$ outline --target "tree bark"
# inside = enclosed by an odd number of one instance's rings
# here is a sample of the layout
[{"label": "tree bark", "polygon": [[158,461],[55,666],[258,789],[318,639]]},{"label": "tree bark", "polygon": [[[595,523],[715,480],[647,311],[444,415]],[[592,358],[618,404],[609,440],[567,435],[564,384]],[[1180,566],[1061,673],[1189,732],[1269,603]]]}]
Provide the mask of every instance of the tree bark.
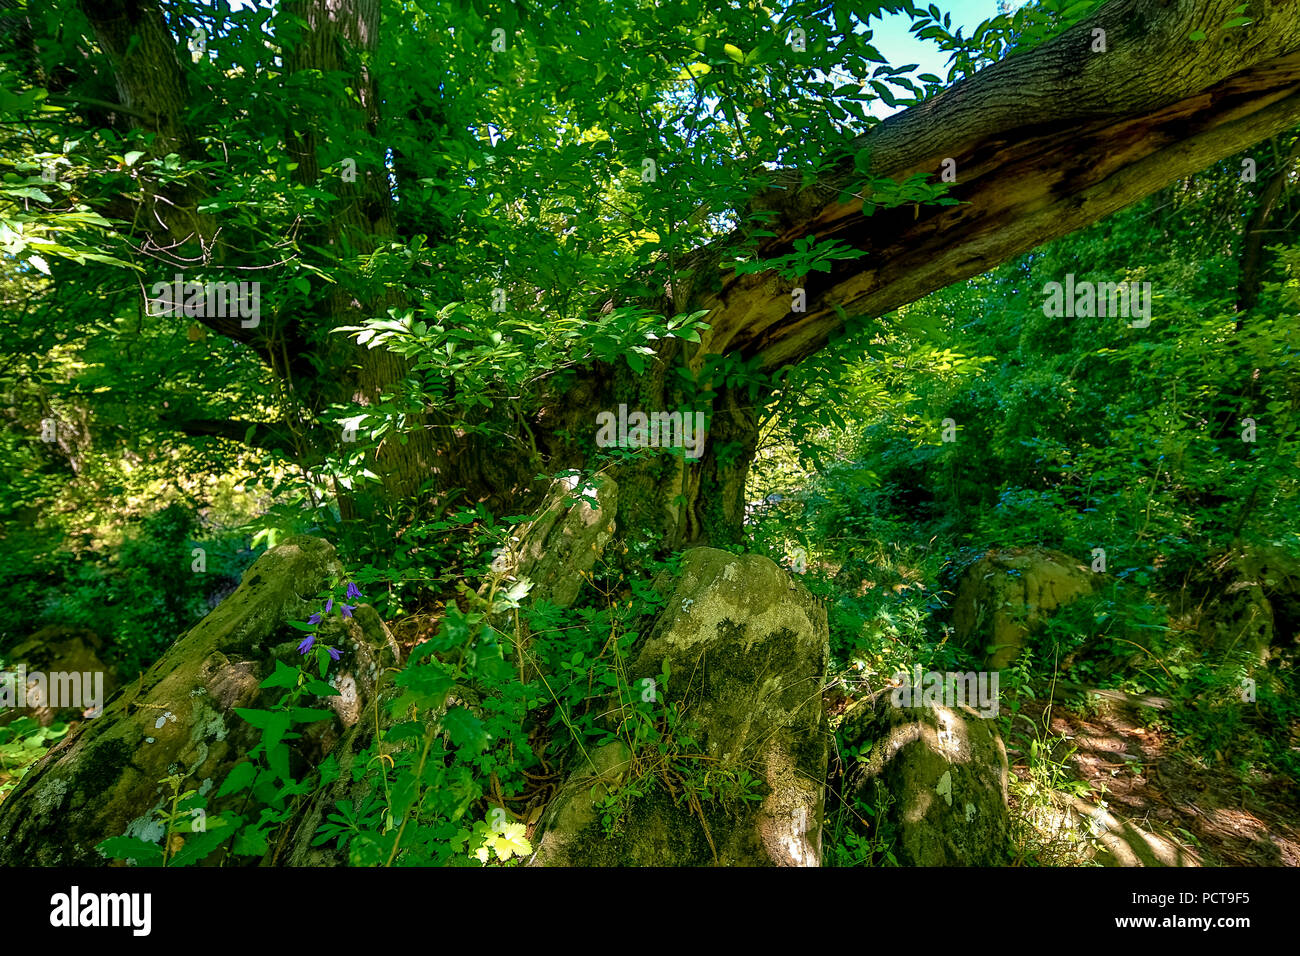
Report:
[{"label": "tree bark", "polygon": [[[833,270],[806,278],[807,312],[792,313],[790,286],[766,274],[731,277],[694,295],[691,306],[709,309],[713,330],[701,349],[761,357],[761,369],[774,370],[821,349],[848,316],[878,316],[1100,219],[1300,121],[1300,3],[1264,4],[1250,34],[1192,44],[1185,38],[1195,29],[1218,35],[1233,6],[1230,2],[1116,0],[1098,14],[1031,52],[999,62],[921,105],[889,117],[853,144],[871,152],[871,174],[900,180],[917,173],[940,174],[945,159],[956,160],[957,182],[949,194],[963,204],[918,210],[911,206],[867,215],[855,192],[851,159],[826,184],[796,192],[799,171],[782,174],[776,188],[755,199],[753,208],[779,214],[766,228],[779,234],[759,247],[762,258],[786,254],[798,238],[841,239],[867,256],[835,263]],[[700,285],[746,236],[742,233],[698,254],[693,264]],[[1106,29],[1110,52],[1091,53],[1093,29]]]},{"label": "tree bark", "polygon": [[[279,660],[301,659],[295,648],[303,635],[286,624],[320,610],[315,599],[320,588],[343,572],[331,546],[318,538],[296,537],[262,556],[245,574],[240,587],[171,648],[144,674],[113,697],[100,716],[84,721],[28,771],[17,788],[0,805],[0,865],[101,865],[105,862],[95,847],[104,839],[123,834],[156,840],[158,827],[155,811],[164,805],[158,782],[170,773],[182,772],[206,793],[219,785],[258,741],[258,734],[234,712],[236,708],[264,707],[279,694],[258,687]],[[361,605],[351,619],[326,622],[336,632],[321,635],[322,642],[337,642],[345,651],[336,673],[339,696],[325,698],[320,705],[334,710],[334,717],[307,726],[291,749],[304,766],[316,766],[352,728],[375,694],[378,673],[395,663],[398,649],[374,609]]]},{"label": "tree bark", "polygon": [[1263,279],[1263,258],[1266,230],[1279,199],[1300,155],[1300,137],[1297,137],[1260,192],[1259,199],[1243,234],[1243,247],[1240,259],[1237,304],[1238,311],[1243,314],[1238,321],[1238,331],[1244,326],[1245,314],[1257,305]]}]

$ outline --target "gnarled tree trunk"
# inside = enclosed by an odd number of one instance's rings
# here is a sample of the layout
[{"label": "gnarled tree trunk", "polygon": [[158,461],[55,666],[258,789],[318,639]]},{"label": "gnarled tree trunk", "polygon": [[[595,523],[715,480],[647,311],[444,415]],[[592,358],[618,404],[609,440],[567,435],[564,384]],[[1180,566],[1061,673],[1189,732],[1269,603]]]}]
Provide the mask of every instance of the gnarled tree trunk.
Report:
[{"label": "gnarled tree trunk", "polygon": [[[302,634],[286,625],[289,620],[304,620],[316,610],[315,595],[342,571],[331,546],[318,538],[296,537],[265,554],[246,572],[238,589],[165,653],[140,679],[115,695],[100,716],[86,720],[30,769],[16,789],[0,804],[0,865],[93,865],[105,863],[95,846],[109,837],[127,835],[155,842],[159,811],[167,797],[159,781],[177,772],[206,796],[257,743],[257,732],[234,713],[235,708],[258,708],[266,693],[258,687],[279,659],[294,660]],[[335,717],[310,725],[293,747],[305,765],[313,766],[329,753],[371,700],[377,675],[396,661],[397,647],[373,609],[361,605],[336,639],[344,652],[337,671],[338,696],[323,700]]]}]

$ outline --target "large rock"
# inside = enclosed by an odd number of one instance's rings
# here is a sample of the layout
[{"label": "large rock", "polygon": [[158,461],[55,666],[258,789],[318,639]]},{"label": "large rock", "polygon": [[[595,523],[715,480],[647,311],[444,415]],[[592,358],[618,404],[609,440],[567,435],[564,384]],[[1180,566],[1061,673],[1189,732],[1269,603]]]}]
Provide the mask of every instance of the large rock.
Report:
[{"label": "large rock", "polygon": [[987,654],[986,668],[999,671],[1016,658],[1026,637],[1056,610],[1091,592],[1097,586],[1101,576],[1076,559],[1056,551],[1033,549],[1017,549],[987,554],[966,571],[958,585],[952,613],[957,642]]},{"label": "large rock", "polygon": [[[697,726],[691,734],[702,754],[696,765],[716,781],[734,780],[742,771],[757,777],[760,800],[684,798],[683,787],[656,774],[653,756],[631,754],[621,742],[591,752],[548,807],[532,865],[763,865],[814,866],[820,863],[823,795],[828,756],[829,732],[820,694],[829,656],[826,611],[791,577],[767,558],[698,547],[684,555],[681,578],[656,582],[667,600],[628,674],[636,687],[661,674],[667,660],[672,675],[655,711],[676,702]],[[608,794],[617,797],[625,810],[607,833],[602,825],[599,801]]]},{"label": "large rock", "polygon": [[557,480],[551,487],[536,517],[524,524],[512,538],[510,544],[494,561],[492,570],[518,578],[527,578],[532,584],[530,600],[545,600],[565,608],[576,599],[584,581],[583,574],[592,568],[613,536],[618,505],[618,484],[611,478],[602,475],[598,487],[593,484],[580,487],[577,478]]},{"label": "large rock", "polygon": [[1300,558],[1277,547],[1261,547],[1247,550],[1242,557],[1242,573],[1259,584],[1273,611],[1276,644],[1293,645],[1300,637]]},{"label": "large rock", "polygon": [[[287,626],[288,620],[304,620],[316,610],[317,593],[343,571],[327,541],[297,536],[262,556],[244,575],[239,589],[178,641],[149,670],[109,702],[101,716],[83,722],[75,733],[48,752],[0,805],[0,865],[102,865],[106,862],[94,847],[105,838],[125,834],[144,837],[163,798],[158,781],[176,772],[185,776],[185,785],[207,794],[254,745],[260,734],[231,712],[234,708],[266,706],[259,684],[279,659],[294,660],[301,633]],[[340,634],[321,629],[321,640],[344,649],[334,679],[342,694],[324,699],[336,716],[305,727],[293,745],[301,762],[313,766],[363,710],[379,671],[392,661],[396,648],[372,607],[357,607],[352,620],[332,619]]]},{"label": "large rock", "polygon": [[1229,551],[1208,561],[1197,582],[1179,597],[1178,610],[1193,622],[1205,648],[1220,656],[1241,649],[1261,664],[1267,660],[1272,649],[1290,646],[1300,634],[1300,563],[1280,548],[1260,548]]},{"label": "large rock", "polygon": [[29,716],[48,728],[55,720],[66,721],[79,720],[94,713],[89,701],[92,696],[92,686],[103,693],[102,705],[118,688],[119,682],[116,670],[103,661],[104,646],[100,637],[88,629],[57,626],[46,626],[18,644],[4,652],[5,670],[14,674],[15,691],[20,664],[29,676],[39,672],[47,676],[54,674],[81,675],[80,688],[85,706],[58,707],[52,699],[39,699],[34,682],[29,681],[25,707],[8,707],[0,712],[0,725],[6,724],[20,716]]},{"label": "large rock", "polygon": [[875,825],[893,833],[895,858],[904,866],[994,866],[1006,864],[1010,848],[1010,819],[1008,805],[1008,764],[1005,748],[992,720],[982,718],[969,707],[896,707],[888,697],[861,700],[846,713],[839,736],[850,743],[871,742],[866,759],[848,772],[848,790],[876,810]]}]

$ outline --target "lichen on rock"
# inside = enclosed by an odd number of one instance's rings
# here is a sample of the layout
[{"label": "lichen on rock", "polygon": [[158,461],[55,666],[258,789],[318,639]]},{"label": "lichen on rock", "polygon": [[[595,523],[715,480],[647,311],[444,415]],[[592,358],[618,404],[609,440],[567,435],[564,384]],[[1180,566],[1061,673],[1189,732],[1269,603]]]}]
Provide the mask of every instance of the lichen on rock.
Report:
[{"label": "lichen on rock", "polygon": [[603,830],[597,803],[629,768],[626,754],[601,751],[575,770],[549,808],[531,865],[819,865],[824,788],[830,736],[821,695],[829,655],[826,610],[784,571],[766,557],[696,547],[684,555],[679,579],[661,578],[655,583],[667,599],[627,674],[633,683],[662,674],[666,660],[673,676],[664,699],[689,714],[704,762],[722,774],[750,773],[758,780],[762,799],[692,803],[651,780],[627,801],[623,817],[610,833]]},{"label": "lichen on rock", "polygon": [[938,866],[990,866],[1006,864],[1010,847],[1010,818],[1008,806],[1008,766],[1005,748],[992,720],[982,718],[970,707],[927,706],[912,708],[894,707],[887,697],[861,700],[845,714],[839,735],[847,742],[871,742],[866,760],[848,772],[848,791],[877,810],[876,824],[895,833],[895,857],[901,865]]}]

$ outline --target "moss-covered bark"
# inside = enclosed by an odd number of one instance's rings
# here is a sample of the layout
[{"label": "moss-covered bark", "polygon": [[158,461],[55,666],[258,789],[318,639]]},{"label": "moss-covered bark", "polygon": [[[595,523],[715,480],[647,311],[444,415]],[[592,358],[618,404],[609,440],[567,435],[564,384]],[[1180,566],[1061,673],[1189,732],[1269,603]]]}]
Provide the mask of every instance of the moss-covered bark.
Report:
[{"label": "moss-covered bark", "polygon": [[[42,759],[0,805],[0,865],[101,865],[106,862],[94,847],[105,838],[125,834],[148,839],[156,837],[153,811],[163,804],[159,781],[173,773],[184,774],[186,787],[210,793],[257,741],[257,732],[233,713],[233,708],[264,706],[258,685],[278,659],[293,660],[301,634],[285,622],[305,619],[316,610],[315,595],[342,571],[331,545],[319,539],[297,536],[264,555],[245,573],[240,588],[172,646],[139,680],[125,688],[107,704],[101,716],[86,721]],[[366,703],[378,669],[391,659],[391,641],[373,609],[362,605],[345,627],[337,684],[345,693],[327,700],[336,717],[313,725],[294,744],[300,758],[315,765]]]}]

